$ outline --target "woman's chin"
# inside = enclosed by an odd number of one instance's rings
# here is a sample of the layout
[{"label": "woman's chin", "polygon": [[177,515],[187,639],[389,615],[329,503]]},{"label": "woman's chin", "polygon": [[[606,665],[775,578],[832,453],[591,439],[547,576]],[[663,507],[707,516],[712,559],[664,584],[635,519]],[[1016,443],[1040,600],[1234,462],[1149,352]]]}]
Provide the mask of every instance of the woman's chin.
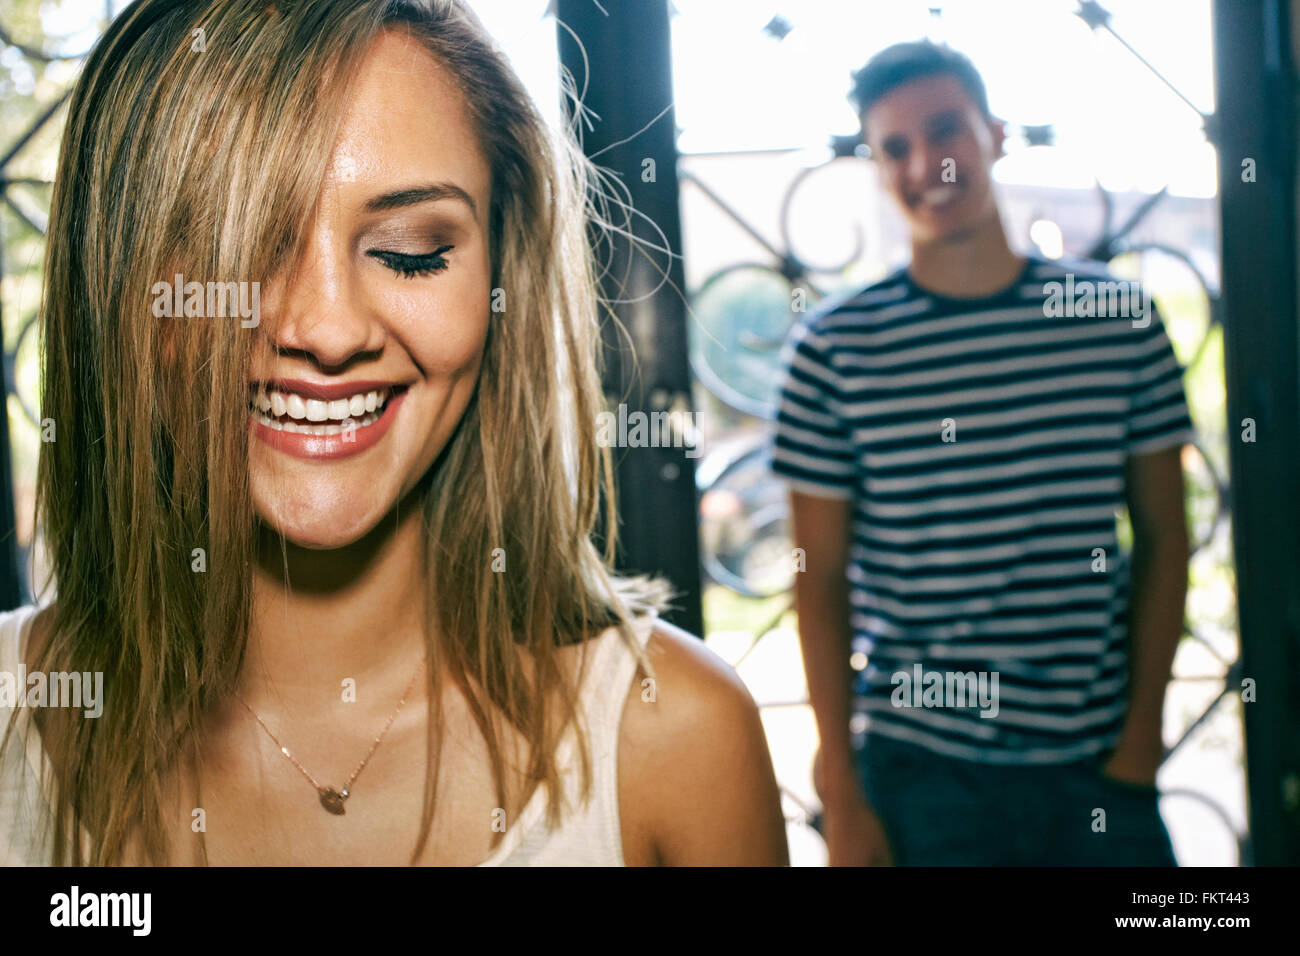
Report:
[{"label": "woman's chin", "polygon": [[377,502],[370,506],[365,506],[353,501],[337,508],[320,507],[318,503],[305,506],[255,506],[259,519],[273,534],[283,537],[287,544],[310,550],[330,550],[344,548],[356,543],[375,529],[388,509]]}]

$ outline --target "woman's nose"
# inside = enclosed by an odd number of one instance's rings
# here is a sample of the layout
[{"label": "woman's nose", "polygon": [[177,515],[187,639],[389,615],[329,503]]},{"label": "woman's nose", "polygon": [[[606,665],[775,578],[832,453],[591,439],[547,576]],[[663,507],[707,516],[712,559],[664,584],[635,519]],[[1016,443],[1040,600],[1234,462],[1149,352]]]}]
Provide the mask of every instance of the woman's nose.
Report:
[{"label": "woman's nose", "polygon": [[366,292],[349,251],[333,241],[327,232],[313,239],[304,252],[298,267],[290,277],[282,295],[275,295],[270,311],[268,332],[278,349],[310,354],[323,369],[341,368],[361,354],[382,352],[386,337],[383,321]]}]

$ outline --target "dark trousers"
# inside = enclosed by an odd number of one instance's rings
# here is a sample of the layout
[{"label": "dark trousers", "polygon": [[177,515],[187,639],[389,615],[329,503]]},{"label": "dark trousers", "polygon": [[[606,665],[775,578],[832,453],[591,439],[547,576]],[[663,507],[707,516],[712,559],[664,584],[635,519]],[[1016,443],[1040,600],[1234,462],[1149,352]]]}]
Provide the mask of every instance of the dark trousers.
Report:
[{"label": "dark trousers", "polygon": [[1112,780],[1099,772],[1104,757],[1048,767],[1010,767],[975,763],[936,755],[926,749],[869,733],[857,754],[864,793],[881,819],[892,846],[896,865],[943,866],[979,865],[1040,866],[1177,866],[1169,836],[1158,809],[1158,789]]}]

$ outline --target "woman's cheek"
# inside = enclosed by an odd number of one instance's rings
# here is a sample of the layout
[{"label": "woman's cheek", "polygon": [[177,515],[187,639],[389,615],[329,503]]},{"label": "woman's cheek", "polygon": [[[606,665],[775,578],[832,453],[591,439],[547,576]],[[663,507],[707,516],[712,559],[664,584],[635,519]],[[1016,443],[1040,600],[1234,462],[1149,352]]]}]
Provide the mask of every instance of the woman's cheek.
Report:
[{"label": "woman's cheek", "polygon": [[472,283],[464,280],[453,282],[444,280],[437,293],[411,297],[401,304],[398,314],[398,332],[413,358],[428,375],[452,374],[474,363],[482,351],[486,337],[491,305],[491,290],[486,288],[486,280]]}]

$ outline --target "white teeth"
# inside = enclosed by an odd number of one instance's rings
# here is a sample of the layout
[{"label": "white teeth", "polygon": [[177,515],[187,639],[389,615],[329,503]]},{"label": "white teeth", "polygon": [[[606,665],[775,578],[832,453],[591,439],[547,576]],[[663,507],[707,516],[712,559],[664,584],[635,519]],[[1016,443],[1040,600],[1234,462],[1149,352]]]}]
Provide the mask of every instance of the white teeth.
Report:
[{"label": "white teeth", "polygon": [[338,435],[371,425],[379,419],[379,414],[369,413],[358,420],[350,418],[338,423],[332,422],[328,424],[306,424],[293,421],[281,421],[260,412],[257,417],[260,423],[273,429],[293,433],[317,435]]},{"label": "white teeth", "polygon": [[949,185],[930,189],[923,193],[921,197],[922,201],[929,205],[940,205],[952,199],[956,198],[958,190],[955,186]]},{"label": "white teeth", "polygon": [[303,397],[291,392],[269,391],[260,388],[251,404],[255,417],[264,425],[277,430],[300,434],[325,435],[339,435],[373,424],[383,413],[390,391],[383,389],[355,394],[349,398],[325,401]]},{"label": "white teeth", "polygon": [[387,389],[360,393],[347,398],[327,401],[305,398],[294,393],[273,391],[269,393],[259,392],[253,403],[254,408],[263,412],[269,412],[276,417],[289,416],[293,418],[317,421],[354,419],[381,408],[389,396]]}]

